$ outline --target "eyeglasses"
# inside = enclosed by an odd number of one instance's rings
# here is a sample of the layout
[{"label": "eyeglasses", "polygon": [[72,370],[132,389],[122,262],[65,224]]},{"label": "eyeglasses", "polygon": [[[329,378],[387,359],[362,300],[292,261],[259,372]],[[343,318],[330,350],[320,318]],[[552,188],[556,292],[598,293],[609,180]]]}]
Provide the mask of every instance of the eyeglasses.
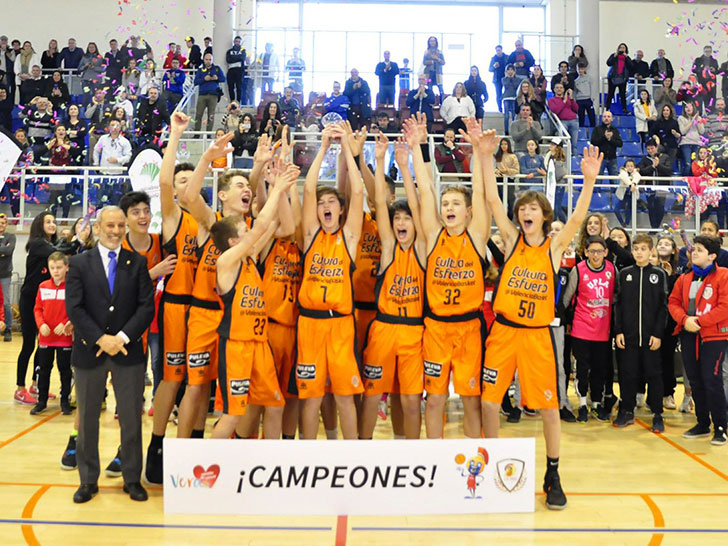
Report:
[{"label": "eyeglasses", "polygon": [[593,249],[591,250],[586,250],[587,254],[594,255],[599,255],[604,253],[606,251],[602,249]]}]

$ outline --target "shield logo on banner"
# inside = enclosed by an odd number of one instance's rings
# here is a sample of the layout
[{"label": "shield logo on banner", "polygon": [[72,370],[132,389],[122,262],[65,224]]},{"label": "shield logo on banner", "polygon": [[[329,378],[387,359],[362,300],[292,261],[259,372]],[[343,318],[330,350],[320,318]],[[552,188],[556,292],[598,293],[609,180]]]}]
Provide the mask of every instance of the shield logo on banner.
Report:
[{"label": "shield logo on banner", "polygon": [[498,487],[503,491],[511,493],[517,491],[522,488],[526,481],[525,470],[525,462],[517,459],[504,459],[496,463],[496,467],[495,480]]}]

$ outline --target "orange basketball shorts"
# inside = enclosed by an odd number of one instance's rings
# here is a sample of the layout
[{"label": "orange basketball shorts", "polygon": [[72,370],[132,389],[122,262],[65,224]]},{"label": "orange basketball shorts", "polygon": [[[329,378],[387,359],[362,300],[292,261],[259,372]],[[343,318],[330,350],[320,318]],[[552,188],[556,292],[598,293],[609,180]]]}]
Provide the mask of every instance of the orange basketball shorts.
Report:
[{"label": "orange basketball shorts", "polygon": [[479,396],[481,392],[480,380],[483,350],[483,336],[482,321],[478,319],[458,322],[445,322],[426,317],[423,339],[424,373],[424,387],[428,394],[447,394],[451,372],[455,392],[462,396]]},{"label": "orange basketball shorts", "polygon": [[191,306],[187,323],[188,333],[186,350],[187,354],[187,376],[189,385],[202,385],[218,378],[218,342],[219,336],[217,332],[222,316],[223,311]]},{"label": "orange basketball shorts", "polygon": [[296,356],[296,327],[283,325],[269,320],[268,327],[268,339],[270,344],[277,373],[279,387],[284,394],[284,398],[296,398],[296,396],[288,392],[289,381],[293,370]]},{"label": "orange basketball shorts", "polygon": [[374,320],[369,327],[368,340],[363,353],[362,378],[366,396],[379,395],[384,393],[419,394],[423,393],[423,378],[424,368],[422,348],[423,326],[386,323]]},{"label": "orange basketball shorts", "polygon": [[297,351],[296,382],[299,399],[322,397],[326,392],[326,385],[330,384],[332,393],[343,396],[357,394],[363,392],[355,351],[356,334],[353,315],[341,317],[327,318],[315,318],[299,316],[297,328]]},{"label": "orange basketball shorts", "polygon": [[522,403],[532,409],[559,409],[557,385],[557,364],[555,345],[550,328],[521,328],[505,325],[495,321],[486,341],[486,357],[482,375],[482,401],[500,404],[517,370],[521,389]]},{"label": "orange basketball shorts", "polygon": [[159,311],[160,339],[162,341],[163,381],[180,382],[184,380],[186,373],[186,367],[187,321],[190,305],[167,302],[161,302]]}]

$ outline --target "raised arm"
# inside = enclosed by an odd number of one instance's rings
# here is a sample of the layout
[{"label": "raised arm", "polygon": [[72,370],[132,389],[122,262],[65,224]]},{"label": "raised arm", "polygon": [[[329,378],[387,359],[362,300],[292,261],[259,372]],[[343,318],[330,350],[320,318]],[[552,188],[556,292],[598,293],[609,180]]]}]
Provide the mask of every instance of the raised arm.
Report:
[{"label": "raised arm", "polygon": [[297,185],[295,184],[291,186],[289,192],[290,204],[292,213],[292,217],[295,225],[295,240],[300,250],[303,249],[303,235],[301,223],[302,217],[301,203]]},{"label": "raised arm", "polygon": [[266,164],[273,158],[275,151],[272,140],[267,134],[259,136],[256,150],[253,157],[254,162],[253,167],[248,177],[254,196],[257,190],[259,182],[265,177],[263,175]]},{"label": "raised arm", "polygon": [[375,203],[375,214],[379,236],[382,247],[382,255],[390,256],[395,243],[395,239],[390,220],[387,199],[387,192],[384,171],[385,158],[389,143],[388,139],[385,135],[380,133],[375,145],[375,158],[376,162],[374,199]]},{"label": "raised arm", "polygon": [[422,223],[422,219],[420,207],[421,206],[415,183],[409,168],[409,148],[406,142],[401,137],[394,143],[395,153],[395,160],[402,176],[405,191],[409,207],[412,213],[413,221],[417,235],[422,240],[424,240],[425,232]]},{"label": "raised arm", "polygon": [[434,185],[431,172],[425,163],[420,146],[421,142],[426,140],[426,125],[420,124],[413,118],[404,121],[403,129],[407,143],[412,152],[415,174],[419,189],[421,218],[424,235],[427,241],[434,240],[441,227],[435,194]]},{"label": "raised arm", "polygon": [[362,180],[356,165],[352,151],[343,129],[340,126],[335,128],[335,133],[341,140],[342,152],[345,156],[348,171],[349,183],[349,199],[346,217],[346,221],[343,227],[344,235],[349,249],[355,249],[360,239],[363,221],[363,212],[364,190]]},{"label": "raised arm", "polygon": [[163,233],[171,234],[175,232],[180,221],[182,212],[174,197],[174,172],[177,150],[181,136],[184,132],[189,124],[190,118],[181,112],[175,112],[171,119],[171,128],[169,138],[162,162],[159,177],[161,210],[163,221]]},{"label": "raised arm", "polygon": [[[469,228],[469,232],[475,237],[477,246],[482,256],[485,256],[485,251],[488,239],[490,238],[490,216],[485,198],[485,190],[483,180],[484,171],[486,167],[481,167],[481,158],[478,153],[474,153],[472,158],[473,164],[471,168],[472,176],[472,219]],[[467,142],[473,143],[473,138],[480,138],[482,135],[482,130],[479,123],[473,116],[466,120],[467,132],[460,131]],[[493,179],[495,179],[493,163],[493,159],[491,158],[487,167],[492,174]]]},{"label": "raised arm", "polygon": [[319,174],[323,160],[330,146],[332,130],[330,125],[322,131],[322,136],[321,145],[308,171],[304,184],[302,215],[302,229],[304,240],[304,248],[301,249],[305,251],[320,225],[317,214],[317,198],[316,193]]}]

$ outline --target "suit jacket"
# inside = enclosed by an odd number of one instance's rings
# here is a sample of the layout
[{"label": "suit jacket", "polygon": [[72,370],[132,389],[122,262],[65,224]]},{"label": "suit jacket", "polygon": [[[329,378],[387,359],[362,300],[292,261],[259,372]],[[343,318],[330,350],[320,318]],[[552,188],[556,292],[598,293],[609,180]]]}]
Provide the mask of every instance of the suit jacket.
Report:
[{"label": "suit jacket", "polygon": [[134,365],[146,361],[142,343],[142,334],[150,325],[155,315],[153,286],[148,272],[146,259],[140,255],[121,248],[117,259],[117,269],[113,294],[109,290],[108,282],[99,250],[96,246],[88,251],[72,257],[66,281],[66,309],[75,331],[72,361],[77,368],[92,368],[98,366],[108,355],[104,353],[99,357],[95,357],[99,348],[96,343],[103,334],[115,335],[122,330],[131,340],[126,346],[127,356],[120,352],[112,358],[116,364]]}]

